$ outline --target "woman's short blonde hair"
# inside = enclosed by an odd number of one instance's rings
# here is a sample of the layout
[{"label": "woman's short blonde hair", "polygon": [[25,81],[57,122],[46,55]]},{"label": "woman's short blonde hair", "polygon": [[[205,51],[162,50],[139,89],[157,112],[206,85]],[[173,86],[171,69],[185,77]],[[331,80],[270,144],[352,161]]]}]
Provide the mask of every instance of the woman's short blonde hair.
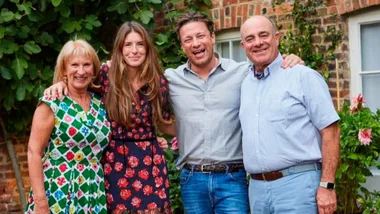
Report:
[{"label": "woman's short blonde hair", "polygon": [[68,59],[73,56],[82,55],[88,56],[92,59],[94,70],[94,75],[90,84],[90,87],[99,87],[94,85],[94,80],[98,77],[100,70],[100,61],[94,48],[87,42],[83,40],[79,39],[77,40],[71,40],[66,43],[65,44],[62,48],[58,56],[56,63],[54,75],[53,80],[53,84],[58,83],[56,82],[64,81],[65,71],[66,70],[65,65]]}]

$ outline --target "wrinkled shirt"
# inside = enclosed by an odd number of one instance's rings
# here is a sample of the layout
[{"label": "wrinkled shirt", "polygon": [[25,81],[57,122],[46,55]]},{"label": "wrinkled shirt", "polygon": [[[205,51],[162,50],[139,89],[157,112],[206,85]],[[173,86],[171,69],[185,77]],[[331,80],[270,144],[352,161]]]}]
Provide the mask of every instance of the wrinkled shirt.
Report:
[{"label": "wrinkled shirt", "polygon": [[261,80],[254,76],[253,67],[243,82],[241,89],[241,104],[239,117],[242,125],[243,137],[244,164],[248,173],[258,173],[275,171],[290,167],[297,164],[321,161],[321,145],[322,141],[320,131],[340,119],[334,108],[330,94],[326,83],[322,76],[317,72],[303,65],[297,65],[292,68],[283,69],[280,66],[283,60],[280,54],[264,71],[264,76]]},{"label": "wrinkled shirt", "polygon": [[219,63],[209,74],[208,78],[204,80],[196,73],[190,69],[190,62],[180,66],[176,69],[166,69],[165,75],[169,82],[169,92],[173,111],[176,117],[176,124],[177,136],[179,147],[179,158],[177,162],[177,167],[182,168],[185,163],[194,164],[229,163],[242,162],[243,157],[241,140],[241,128],[238,116],[240,103],[240,90],[241,84],[248,72],[249,63],[245,62],[239,63],[229,59],[219,58]]}]

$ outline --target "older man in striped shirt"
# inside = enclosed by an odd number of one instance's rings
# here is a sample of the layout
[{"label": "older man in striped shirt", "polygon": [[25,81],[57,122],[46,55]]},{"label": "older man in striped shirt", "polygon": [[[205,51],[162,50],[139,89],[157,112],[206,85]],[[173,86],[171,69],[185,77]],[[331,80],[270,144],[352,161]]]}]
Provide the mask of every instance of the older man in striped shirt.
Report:
[{"label": "older man in striped shirt", "polygon": [[305,66],[301,65],[285,69],[281,68],[282,58],[278,50],[280,36],[269,19],[262,16],[254,16],[247,20],[241,27],[242,45],[248,57],[254,64],[250,72],[243,82],[241,89],[241,103],[239,115],[243,133],[243,157],[246,171],[251,174],[249,194],[251,213],[289,213],[293,214],[314,213],[333,213],[336,209],[336,194],[334,188],[335,177],[339,155],[339,129],[337,123],[339,117],[335,110],[326,84],[322,76],[317,72]]}]

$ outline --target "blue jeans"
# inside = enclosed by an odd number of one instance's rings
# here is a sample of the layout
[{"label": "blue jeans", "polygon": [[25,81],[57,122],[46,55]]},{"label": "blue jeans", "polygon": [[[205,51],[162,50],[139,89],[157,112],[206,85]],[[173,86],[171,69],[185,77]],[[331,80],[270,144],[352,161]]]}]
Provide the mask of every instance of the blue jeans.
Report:
[{"label": "blue jeans", "polygon": [[313,170],[304,172],[292,174],[276,180],[267,182],[258,180],[250,179],[249,190],[249,197],[251,213],[256,214],[281,214],[285,213],[298,214],[317,214],[316,193],[320,182],[321,170]]},{"label": "blue jeans", "polygon": [[225,173],[206,173],[191,171],[193,170],[182,169],[180,177],[181,190],[184,207],[186,214],[212,214],[216,213],[241,214],[245,214],[249,213],[248,188],[246,171],[242,168],[239,172]]}]

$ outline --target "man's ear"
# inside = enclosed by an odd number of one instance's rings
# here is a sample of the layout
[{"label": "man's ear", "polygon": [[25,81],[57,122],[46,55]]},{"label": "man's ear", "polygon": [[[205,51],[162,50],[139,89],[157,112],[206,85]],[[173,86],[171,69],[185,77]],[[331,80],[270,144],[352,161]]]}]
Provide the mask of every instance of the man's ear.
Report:
[{"label": "man's ear", "polygon": [[277,33],[274,35],[275,40],[276,38],[277,44],[278,46],[280,44],[280,40],[281,36],[279,32],[275,32]]},{"label": "man's ear", "polygon": [[211,35],[212,44],[215,44],[216,38],[215,32],[212,32]]}]

